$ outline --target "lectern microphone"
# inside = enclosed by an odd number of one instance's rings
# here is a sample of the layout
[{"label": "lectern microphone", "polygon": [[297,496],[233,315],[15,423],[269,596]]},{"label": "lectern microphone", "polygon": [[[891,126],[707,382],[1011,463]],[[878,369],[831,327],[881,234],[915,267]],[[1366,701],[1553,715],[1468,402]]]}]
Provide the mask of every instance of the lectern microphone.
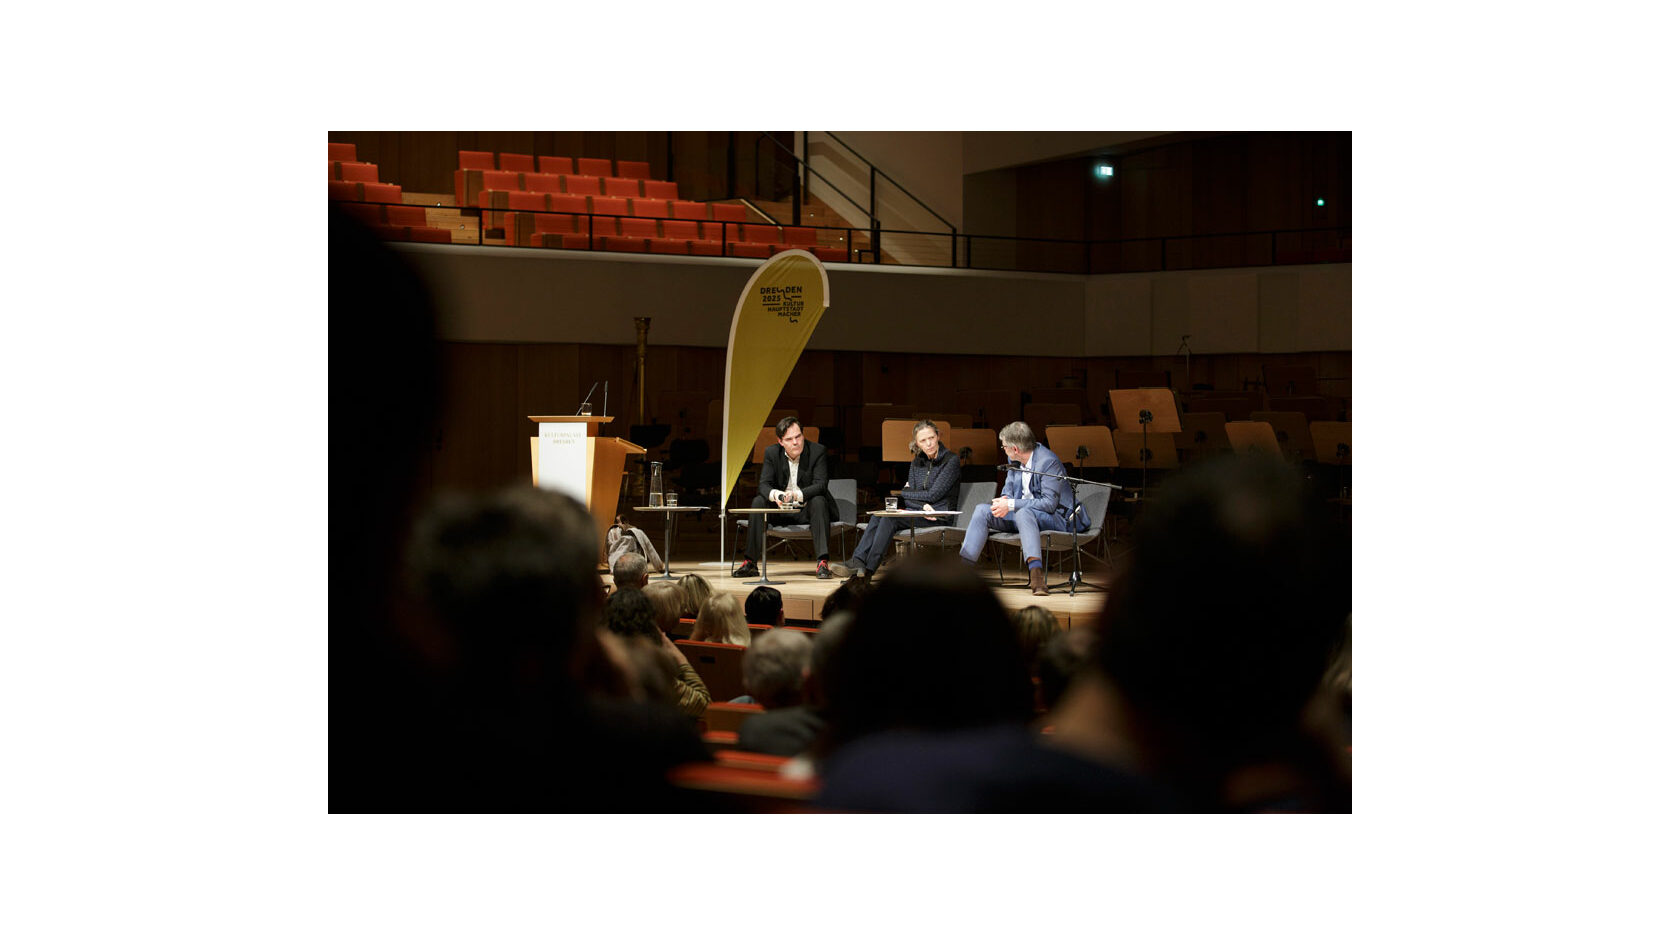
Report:
[{"label": "lectern microphone", "polygon": [[601,385],[598,380],[591,388],[577,409],[576,414],[580,416],[590,415],[590,410],[591,406],[590,399],[593,395],[596,389]]}]

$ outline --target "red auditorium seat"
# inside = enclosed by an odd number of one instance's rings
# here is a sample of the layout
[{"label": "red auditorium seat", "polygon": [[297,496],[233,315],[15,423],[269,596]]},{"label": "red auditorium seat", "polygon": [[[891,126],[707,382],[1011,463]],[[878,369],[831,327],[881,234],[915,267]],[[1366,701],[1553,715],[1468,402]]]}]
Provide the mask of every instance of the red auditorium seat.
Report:
[{"label": "red auditorium seat", "polygon": [[808,227],[787,226],[783,228],[782,242],[788,246],[800,248],[808,248],[815,245],[817,240],[815,229]]},{"label": "red auditorium seat", "polygon": [[713,701],[725,702],[745,694],[741,673],[741,663],[746,647],[737,645],[687,640],[676,640],[675,644],[705,683]]},{"label": "red auditorium seat", "polygon": [[703,203],[692,201],[674,200],[671,204],[671,217],[682,219],[703,220],[707,219],[707,206]]},{"label": "red auditorium seat", "polygon": [[619,236],[602,236],[597,239],[598,248],[606,251],[643,253],[647,252],[647,238]]},{"label": "red auditorium seat", "polygon": [[699,224],[694,221],[684,220],[664,220],[661,224],[663,235],[668,238],[687,239],[699,239]]},{"label": "red auditorium seat", "polygon": [[329,180],[329,200],[338,201],[356,201],[361,199],[361,185],[355,182],[335,181]]},{"label": "red auditorium seat", "polygon": [[585,215],[590,212],[588,197],[576,194],[550,194],[549,199],[549,209],[553,211]]},{"label": "red auditorium seat", "polygon": [[549,195],[541,192],[527,190],[511,192],[507,196],[507,209],[514,210],[545,211],[549,209],[548,201]]},{"label": "red auditorium seat", "polygon": [[635,197],[641,196],[640,182],[634,179],[610,177],[605,177],[602,181],[603,194],[610,196]]},{"label": "red auditorium seat", "polygon": [[643,180],[642,184],[645,195],[650,198],[675,200],[678,196],[677,183],[670,181]]},{"label": "red auditorium seat", "polygon": [[448,229],[423,226],[409,227],[408,240],[413,241],[435,243],[452,243],[452,234]]},{"label": "red auditorium seat", "polygon": [[388,241],[404,241],[407,236],[408,227],[385,223],[373,224],[374,232],[382,239]]},{"label": "red auditorium seat", "polygon": [[579,231],[579,220],[574,215],[566,214],[547,213],[534,215],[532,219],[533,230],[534,234],[559,233],[575,233]]},{"label": "red auditorium seat", "polygon": [[601,186],[601,178],[597,176],[581,175],[562,175],[566,193],[574,194],[597,195],[602,193]]},{"label": "red auditorium seat", "polygon": [[498,154],[498,170],[524,172],[535,172],[536,168],[532,155],[502,152]]},{"label": "red auditorium seat", "polygon": [[[732,731],[738,733],[743,720],[750,715],[762,714],[765,710],[763,706],[755,703],[736,703],[724,701],[713,701],[707,707],[703,717],[707,731]],[[787,758],[779,758],[778,761],[785,763]]]},{"label": "red auditorium seat", "polygon": [[685,255],[689,253],[689,240],[682,238],[652,238],[647,241],[649,252],[665,254],[681,254]]},{"label": "red auditorium seat", "polygon": [[602,196],[590,198],[592,208],[591,212],[597,215],[628,216],[629,211],[627,198],[621,197]]},{"label": "red auditorium seat", "polygon": [[329,142],[329,161],[356,161],[356,146],[352,143],[339,143]]},{"label": "red auditorium seat", "polygon": [[745,222],[749,219],[745,206],[738,203],[716,203],[710,205],[711,213],[711,219],[715,220],[737,222]]},{"label": "red auditorium seat", "polygon": [[339,165],[341,173],[340,179],[365,183],[378,182],[378,167],[372,163],[346,162]]},{"label": "red auditorium seat", "polygon": [[[577,234],[578,220],[569,214],[528,214],[518,213],[507,216],[508,245],[547,246],[546,237],[556,236],[555,246],[560,247],[558,236]],[[587,247],[587,235],[582,240]]]},{"label": "red auditorium seat", "polygon": [[722,256],[722,241],[710,240],[689,240],[689,255]]},{"label": "red auditorium seat", "polygon": [[741,226],[741,241],[747,243],[753,243],[774,244],[782,241],[779,227],[769,225],[745,224]]},{"label": "red auditorium seat", "polygon": [[549,193],[562,193],[560,174],[553,173],[525,172],[522,177],[522,190]]},{"label": "red auditorium seat", "polygon": [[640,161],[626,161],[622,160],[617,162],[617,176],[625,178],[633,178],[641,180],[647,179],[651,174],[650,162]]},{"label": "red auditorium seat", "polygon": [[458,152],[459,170],[496,170],[494,153],[486,151],[470,151],[462,150]]},{"label": "red auditorium seat", "polygon": [[774,247],[768,243],[746,242],[738,242],[729,244],[729,255],[741,257],[767,258],[773,254]]},{"label": "red auditorium seat", "polygon": [[650,199],[637,197],[630,199],[631,211],[633,216],[665,218],[669,215],[668,201]]},{"label": "red auditorium seat", "polygon": [[651,219],[632,217],[625,217],[619,220],[619,235],[648,238],[659,238],[658,221]]},{"label": "red auditorium seat", "polygon": [[604,177],[613,176],[613,168],[611,159],[581,158],[576,158],[577,174]]},{"label": "red auditorium seat", "polygon": [[495,170],[483,172],[483,189],[497,191],[515,191],[523,189],[521,185],[519,172]]},{"label": "red auditorium seat", "polygon": [[[699,222],[700,238],[709,241],[722,242],[725,237],[725,228],[726,224],[713,222]],[[733,240],[739,240],[738,224],[734,232],[728,235]]]},{"label": "red auditorium seat", "polygon": [[545,173],[554,173],[564,175],[574,174],[575,172],[572,158],[559,156],[537,156],[538,171]]},{"label": "red auditorium seat", "polygon": [[427,227],[426,212],[424,206],[412,205],[393,205],[384,207],[386,221],[390,223],[414,227]]},{"label": "red auditorium seat", "polygon": [[669,780],[679,788],[699,793],[705,797],[723,799],[744,813],[793,813],[813,810],[810,803],[820,789],[820,782],[814,778],[787,778],[779,771],[745,770],[714,762],[677,765],[669,773]]},{"label": "red auditorium seat", "polygon": [[582,249],[586,250],[590,248],[590,237],[585,234],[555,233],[539,234],[532,245],[539,245],[544,248],[567,249]]},{"label": "red auditorium seat", "polygon": [[396,184],[359,182],[362,189],[362,199],[369,202],[398,204],[402,203],[401,194],[401,187]]}]

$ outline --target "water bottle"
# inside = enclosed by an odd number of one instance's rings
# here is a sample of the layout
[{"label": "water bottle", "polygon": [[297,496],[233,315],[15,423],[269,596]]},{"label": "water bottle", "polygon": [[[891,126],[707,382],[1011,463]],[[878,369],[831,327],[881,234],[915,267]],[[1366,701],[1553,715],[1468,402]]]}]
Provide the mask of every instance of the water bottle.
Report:
[{"label": "water bottle", "polygon": [[649,496],[647,504],[651,506],[661,506],[664,498],[664,490],[662,474],[662,462],[650,462],[649,486],[648,488]]}]

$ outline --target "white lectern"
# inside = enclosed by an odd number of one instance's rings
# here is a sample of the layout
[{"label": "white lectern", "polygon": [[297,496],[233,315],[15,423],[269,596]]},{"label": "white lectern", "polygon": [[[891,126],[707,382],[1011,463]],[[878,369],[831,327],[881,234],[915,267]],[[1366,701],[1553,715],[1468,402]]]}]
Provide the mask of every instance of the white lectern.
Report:
[{"label": "white lectern", "polygon": [[588,507],[597,525],[595,540],[604,558],[604,535],[614,522],[626,457],[645,454],[645,449],[621,438],[605,438],[598,435],[599,425],[613,421],[612,417],[580,416],[529,416],[538,425],[539,434],[531,439],[533,484],[572,495]]}]

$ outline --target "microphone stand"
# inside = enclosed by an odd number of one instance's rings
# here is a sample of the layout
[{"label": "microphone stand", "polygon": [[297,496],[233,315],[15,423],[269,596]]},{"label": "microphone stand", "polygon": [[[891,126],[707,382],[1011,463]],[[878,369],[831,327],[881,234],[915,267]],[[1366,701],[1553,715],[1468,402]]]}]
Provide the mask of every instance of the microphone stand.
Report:
[{"label": "microphone stand", "polygon": [[590,389],[576,411],[577,415],[582,416],[591,415],[592,411],[592,407],[590,403],[590,399],[595,391],[600,385],[599,380]]},{"label": "microphone stand", "polygon": [[[1070,596],[1074,594],[1078,586],[1082,581],[1082,546],[1078,540],[1077,517],[1080,506],[1077,496],[1077,484],[1103,486],[1108,484],[1071,476],[1051,474],[1032,469],[1020,468],[1018,472],[1069,482],[1073,502],[1067,516],[1067,531],[1071,534],[1076,558],[1075,568],[1066,584]],[[1081,453],[1078,458],[1082,466],[1082,461],[1088,453],[1081,446]],[[1087,583],[1088,587],[1103,590],[1103,586]]]},{"label": "microphone stand", "polygon": [[1140,450],[1140,458],[1142,462],[1142,482],[1140,486],[1138,501],[1140,508],[1145,499],[1147,483],[1147,475],[1149,452],[1147,436],[1148,424],[1153,421],[1152,412],[1146,409],[1140,409],[1138,418],[1143,430],[1143,444]]}]

